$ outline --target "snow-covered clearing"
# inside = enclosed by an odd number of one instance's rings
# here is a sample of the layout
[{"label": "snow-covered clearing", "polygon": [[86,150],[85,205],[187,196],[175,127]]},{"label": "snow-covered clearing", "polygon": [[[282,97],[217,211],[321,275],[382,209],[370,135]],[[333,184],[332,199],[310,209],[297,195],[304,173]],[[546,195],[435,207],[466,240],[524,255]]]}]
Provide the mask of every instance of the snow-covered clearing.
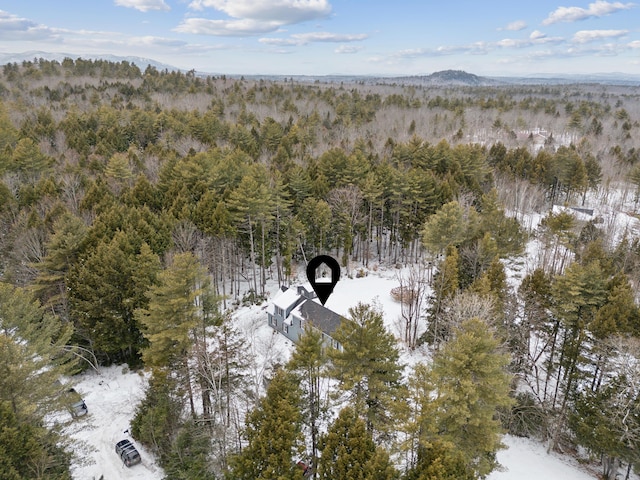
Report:
[{"label": "snow-covered clearing", "polygon": [[[76,441],[75,453],[82,458],[75,461],[72,467],[73,478],[79,480],[96,480],[103,476],[105,480],[125,479],[148,480],[160,480],[164,475],[162,469],[158,466],[154,458],[144,447],[134,440],[128,432],[136,407],[143,398],[147,379],[140,373],[132,372],[122,366],[114,366],[100,369],[100,375],[91,370],[79,376],[75,388],[83,397],[88,407],[88,414],[71,422],[65,427],[65,431]],[[115,452],[115,443],[126,438],[131,440],[139,451],[143,462],[128,469]]]},{"label": "snow-covered clearing", "polygon": [[495,471],[488,476],[488,480],[538,480],[542,479],[583,480],[592,480],[597,477],[583,470],[577,462],[571,458],[553,453],[547,454],[544,445],[533,440],[506,435],[503,440],[507,448],[498,452],[497,457],[503,468],[499,471]]}]

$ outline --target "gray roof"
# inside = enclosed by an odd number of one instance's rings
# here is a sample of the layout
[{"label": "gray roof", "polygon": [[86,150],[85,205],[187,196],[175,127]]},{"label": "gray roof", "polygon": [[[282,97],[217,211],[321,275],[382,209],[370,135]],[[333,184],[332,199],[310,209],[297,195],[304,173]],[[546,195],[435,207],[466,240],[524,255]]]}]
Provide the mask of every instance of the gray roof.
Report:
[{"label": "gray roof", "polygon": [[313,300],[305,300],[298,308],[301,316],[307,321],[311,322],[314,326],[331,337],[341,323],[343,319],[343,317]]}]

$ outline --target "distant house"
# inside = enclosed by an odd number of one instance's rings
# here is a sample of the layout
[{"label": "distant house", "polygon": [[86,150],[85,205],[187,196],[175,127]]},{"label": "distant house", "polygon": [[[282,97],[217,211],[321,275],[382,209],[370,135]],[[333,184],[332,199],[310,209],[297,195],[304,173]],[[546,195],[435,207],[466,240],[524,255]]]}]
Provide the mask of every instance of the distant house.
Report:
[{"label": "distant house", "polygon": [[309,284],[301,286],[286,288],[277,295],[267,309],[268,324],[276,331],[282,334],[293,342],[296,343],[302,335],[307,323],[322,333],[324,344],[336,348],[341,348],[340,344],[333,338],[333,334],[342,321],[343,317],[320,304]]}]

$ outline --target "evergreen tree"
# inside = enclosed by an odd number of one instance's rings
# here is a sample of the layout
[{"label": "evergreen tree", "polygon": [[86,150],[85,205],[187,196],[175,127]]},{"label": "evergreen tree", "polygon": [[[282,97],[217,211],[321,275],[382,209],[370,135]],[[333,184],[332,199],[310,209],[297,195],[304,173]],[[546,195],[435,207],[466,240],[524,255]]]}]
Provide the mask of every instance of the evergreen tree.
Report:
[{"label": "evergreen tree", "polygon": [[577,394],[574,410],[569,418],[569,424],[576,436],[576,442],[594,453],[601,455],[603,472],[602,478],[606,480],[613,479],[617,471],[616,459],[620,459],[636,465],[640,462],[640,395],[637,390],[637,378],[629,378],[622,373],[618,375],[608,384],[598,391],[585,390]]},{"label": "evergreen tree", "polygon": [[0,338],[3,342],[1,371],[6,373],[0,376],[0,400],[8,402],[20,421],[33,416],[39,420],[45,415],[61,408],[61,395],[65,389],[58,383],[61,376],[70,374],[77,366],[68,350],[73,329],[71,324],[63,322],[58,318],[46,313],[37,301],[33,300],[28,292],[5,283],[0,283]]},{"label": "evergreen tree", "polygon": [[151,251],[148,245],[144,244],[137,250],[135,244],[135,239],[123,232],[118,232],[109,243],[99,242],[96,250],[70,268],[65,278],[68,289],[70,315],[76,328],[75,333],[77,339],[86,347],[95,352],[103,362],[124,361],[135,363],[139,361],[139,354],[143,344],[139,321],[134,314],[135,310],[146,305],[148,301],[144,294],[155,279],[156,274],[159,269],[159,260]]},{"label": "evergreen tree", "polygon": [[175,379],[159,369],[154,369],[143,399],[136,408],[134,416],[131,422],[131,430],[132,436],[152,450],[159,458],[161,463],[164,463],[171,450],[171,444],[180,427],[183,403],[182,398],[179,394]]},{"label": "evergreen tree", "polygon": [[[268,243],[269,232],[274,216],[274,200],[271,190],[268,185],[266,172],[263,167],[257,165],[245,175],[236,189],[231,192],[228,201],[230,211],[239,231],[246,233],[248,237],[251,266],[253,270],[253,287],[255,295],[263,294],[266,281],[266,269],[270,262],[271,255]],[[258,277],[255,270],[259,260],[261,268],[260,282],[260,290],[258,290]]]},{"label": "evergreen tree", "polygon": [[497,409],[512,404],[509,396],[510,378],[505,369],[509,361],[507,355],[499,353],[497,341],[484,323],[476,319],[471,319],[463,323],[449,342],[445,343],[442,349],[435,354],[432,370],[432,382],[436,386],[435,411],[434,420],[438,438],[454,445],[462,454],[467,463],[467,467],[478,477],[485,477],[498,465],[495,456],[496,451],[501,447],[501,424],[496,418]]},{"label": "evergreen tree", "polygon": [[328,352],[332,362],[330,374],[339,381],[338,389],[348,393],[357,411],[362,413],[365,418],[368,430],[380,433],[388,432],[393,427],[393,406],[400,392],[400,381],[403,367],[398,363],[399,355],[395,337],[385,329],[382,313],[370,305],[361,303],[349,309],[350,320],[344,320],[335,332],[333,338],[342,345],[340,349],[333,349]]},{"label": "evergreen tree", "polygon": [[[20,421],[13,409],[10,402],[0,401],[0,477],[4,480],[29,480],[35,478],[46,480],[72,480],[69,468],[70,457],[60,445],[60,437],[53,432],[49,431],[38,423]],[[0,350],[3,350],[4,339],[0,337]],[[38,476],[34,477],[35,471]]]},{"label": "evergreen tree", "polygon": [[304,333],[300,338],[292,355],[287,365],[289,369],[297,372],[302,380],[301,384],[307,398],[303,402],[303,414],[311,439],[311,463],[316,466],[318,448],[320,420],[324,410],[321,400],[321,382],[327,359],[323,343],[322,332],[312,327],[310,323],[305,323]]},{"label": "evergreen tree", "polygon": [[71,325],[62,323],[58,318],[48,314],[27,292],[0,282],[0,371],[4,373],[0,377],[0,478],[20,480],[34,479],[34,472],[38,472],[38,478],[56,480],[66,480],[71,478],[69,471],[70,457],[64,450],[65,439],[45,423],[45,415],[60,411],[64,408],[66,387],[59,382],[60,377],[69,375],[76,366],[66,348],[72,333]]},{"label": "evergreen tree", "polygon": [[210,431],[202,424],[199,425],[192,421],[188,421],[179,429],[163,464],[163,468],[166,474],[165,480],[216,480],[215,475],[210,471],[209,464],[209,459],[211,438]]},{"label": "evergreen tree", "polygon": [[550,371],[557,367],[556,384],[553,401],[553,408],[560,400],[560,410],[557,424],[554,430],[551,446],[556,444],[564,419],[568,400],[578,385],[578,380],[581,375],[580,366],[587,351],[588,343],[587,328],[593,321],[606,299],[605,281],[598,260],[585,266],[573,262],[566,270],[565,274],[556,277],[552,287],[553,302],[551,307],[554,314],[560,322],[561,333],[558,358],[549,357]]},{"label": "evergreen tree", "polygon": [[417,461],[415,465],[411,467],[403,477],[403,480],[474,480],[477,478],[473,471],[469,466],[466,458],[462,452],[458,449],[452,443],[438,439],[435,439],[425,445],[419,447],[417,455]]},{"label": "evergreen tree", "polygon": [[302,420],[300,411],[301,393],[295,375],[281,368],[276,372],[258,406],[247,416],[245,434],[247,445],[236,455],[231,457],[229,478],[236,480],[259,480],[292,479],[300,476],[297,462],[304,449],[301,427]]},{"label": "evergreen tree", "polygon": [[35,281],[34,291],[42,303],[64,318],[68,318],[67,303],[67,291],[65,281],[66,274],[71,267],[75,263],[82,248],[82,244],[87,232],[85,224],[78,218],[69,213],[65,213],[54,222],[53,233],[46,245],[47,253],[40,263],[34,265],[38,270],[38,275]]},{"label": "evergreen tree", "polygon": [[397,473],[390,461],[387,453],[381,448],[376,446],[370,433],[367,429],[365,423],[358,415],[354,408],[349,406],[342,409],[338,416],[322,439],[322,454],[317,468],[318,478],[322,480],[391,480],[397,477]]},{"label": "evergreen tree", "polygon": [[446,302],[454,296],[459,290],[459,259],[458,250],[454,247],[449,247],[445,258],[441,261],[433,283],[433,292],[428,310],[428,317],[427,330],[421,335],[421,342],[425,341],[438,347],[440,343],[448,339],[450,334],[451,326],[446,324],[443,320],[443,315]]},{"label": "evergreen tree", "polygon": [[[149,344],[141,353],[145,365],[179,373],[185,389],[189,397],[192,416],[196,416],[192,390],[193,368],[189,363],[189,359],[194,350],[203,352],[206,358],[206,328],[217,320],[214,314],[217,306],[211,291],[208,274],[193,254],[186,252],[175,256],[171,265],[158,275],[157,285],[152,286],[147,294],[149,301],[147,309],[138,309],[135,313],[136,318],[142,326],[143,333]],[[210,401],[208,395],[203,394],[203,404],[205,415],[209,417]]]},{"label": "evergreen tree", "polygon": [[444,251],[450,246],[458,246],[469,236],[468,225],[464,217],[464,211],[458,202],[454,201],[444,205],[426,221],[422,231],[422,237],[423,243],[427,250],[435,254],[439,254]]}]

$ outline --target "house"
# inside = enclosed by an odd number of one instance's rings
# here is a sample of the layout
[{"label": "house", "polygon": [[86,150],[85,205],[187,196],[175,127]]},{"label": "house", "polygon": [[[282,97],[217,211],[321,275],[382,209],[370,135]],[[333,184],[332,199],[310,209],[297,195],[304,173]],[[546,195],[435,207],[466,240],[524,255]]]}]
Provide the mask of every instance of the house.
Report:
[{"label": "house", "polygon": [[277,295],[267,309],[268,324],[276,331],[282,334],[293,342],[296,343],[302,335],[307,323],[321,332],[325,345],[337,348],[341,348],[340,344],[333,338],[333,334],[342,321],[343,317],[320,304],[310,285],[306,284],[301,286],[286,288]]}]

